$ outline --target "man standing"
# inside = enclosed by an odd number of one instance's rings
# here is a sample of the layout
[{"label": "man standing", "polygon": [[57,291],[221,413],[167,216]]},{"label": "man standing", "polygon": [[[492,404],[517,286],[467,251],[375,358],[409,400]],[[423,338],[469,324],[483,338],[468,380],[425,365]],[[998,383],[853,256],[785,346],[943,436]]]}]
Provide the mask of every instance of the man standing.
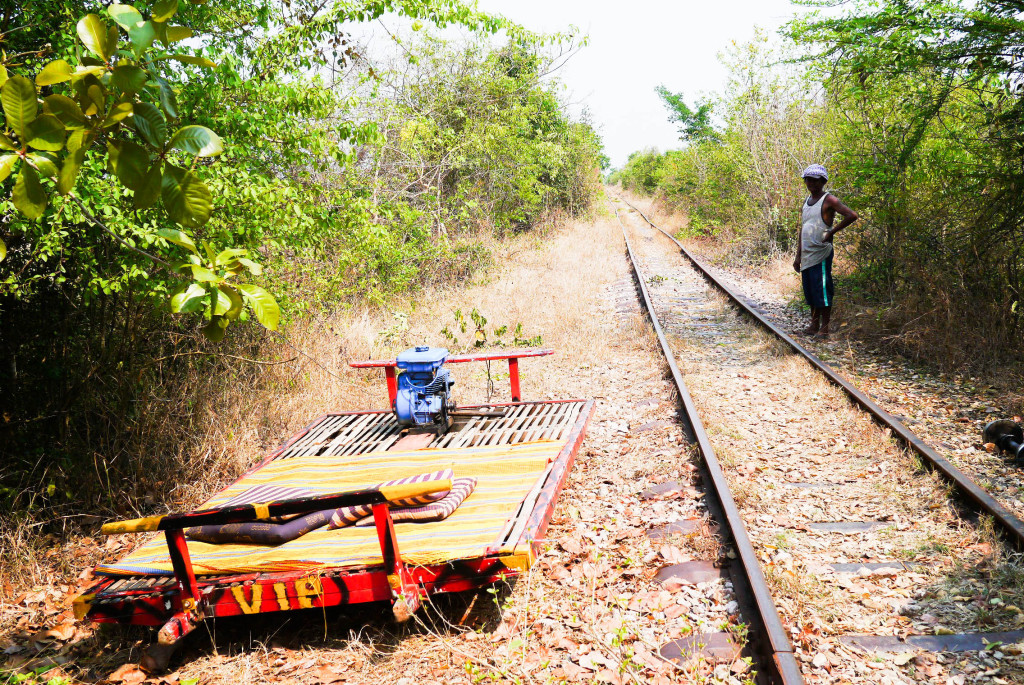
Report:
[{"label": "man standing", "polygon": [[[834,289],[832,276],[833,248],[833,237],[859,218],[858,214],[846,206],[834,196],[823,190],[828,178],[825,167],[819,164],[812,164],[803,171],[802,176],[810,195],[802,205],[802,225],[799,248],[794,261],[794,269],[801,273],[804,296],[812,312],[810,326],[801,332],[826,339],[830,331],[830,320]],[[843,217],[838,225],[833,226],[836,213]]]}]

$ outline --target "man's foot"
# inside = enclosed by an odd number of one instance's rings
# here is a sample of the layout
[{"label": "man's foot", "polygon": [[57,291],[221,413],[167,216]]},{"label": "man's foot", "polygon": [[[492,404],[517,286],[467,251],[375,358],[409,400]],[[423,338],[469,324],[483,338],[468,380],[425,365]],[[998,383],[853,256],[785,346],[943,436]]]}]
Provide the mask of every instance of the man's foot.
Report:
[{"label": "man's foot", "polygon": [[800,334],[808,336],[812,336],[818,333],[819,329],[818,325],[811,324],[807,327],[800,330]]},{"label": "man's foot", "polygon": [[828,340],[830,331],[828,326],[822,326],[817,332],[813,334],[815,339],[824,340]]}]

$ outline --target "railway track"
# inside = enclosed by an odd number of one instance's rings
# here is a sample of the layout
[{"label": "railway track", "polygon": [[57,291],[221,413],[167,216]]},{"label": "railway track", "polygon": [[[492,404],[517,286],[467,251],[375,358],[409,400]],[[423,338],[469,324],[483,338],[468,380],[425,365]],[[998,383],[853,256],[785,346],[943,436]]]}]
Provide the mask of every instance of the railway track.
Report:
[{"label": "railway track", "polygon": [[[748,599],[744,617],[750,624],[749,650],[757,656],[763,678],[787,685],[805,682],[1022,682],[1024,659],[997,646],[1024,640],[1019,604],[1024,604],[1024,573],[1013,553],[1002,547],[1024,548],[1024,524],[989,494],[792,337],[772,324],[756,307],[716,279],[708,268],[637,208],[622,200],[644,223],[638,228],[617,213],[640,294],[676,383],[690,434],[702,457],[707,500],[723,526],[725,543],[735,548],[737,561],[730,570],[737,592]],[[666,253],[665,239],[671,240],[685,261]],[[721,420],[731,412],[741,421]]]}]

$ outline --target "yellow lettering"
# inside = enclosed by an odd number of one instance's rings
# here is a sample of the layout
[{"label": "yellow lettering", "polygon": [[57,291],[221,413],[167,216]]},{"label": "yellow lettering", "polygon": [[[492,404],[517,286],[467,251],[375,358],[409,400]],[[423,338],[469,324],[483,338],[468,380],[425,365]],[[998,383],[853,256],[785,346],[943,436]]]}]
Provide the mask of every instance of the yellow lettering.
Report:
[{"label": "yellow lettering", "polygon": [[262,585],[254,584],[251,591],[251,602],[247,602],[245,598],[244,586],[231,587],[232,594],[244,614],[250,614],[259,613],[262,600]]},{"label": "yellow lettering", "polygon": [[290,609],[290,605],[286,593],[286,587],[284,583],[275,583],[273,586],[278,604],[280,610],[285,611]]},{"label": "yellow lettering", "polygon": [[314,604],[311,598],[317,598],[323,595],[322,585],[318,577],[304,578],[296,581],[295,588],[300,608],[313,608]]}]

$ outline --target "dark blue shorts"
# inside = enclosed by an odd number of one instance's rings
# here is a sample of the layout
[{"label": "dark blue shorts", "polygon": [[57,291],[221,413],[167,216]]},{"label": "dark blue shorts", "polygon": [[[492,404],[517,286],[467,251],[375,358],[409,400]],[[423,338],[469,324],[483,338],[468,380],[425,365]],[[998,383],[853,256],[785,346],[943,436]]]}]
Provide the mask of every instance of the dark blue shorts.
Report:
[{"label": "dark blue shorts", "polygon": [[808,305],[813,308],[820,308],[829,307],[833,305],[834,287],[832,273],[833,254],[830,254],[823,262],[801,271],[803,290]]}]

